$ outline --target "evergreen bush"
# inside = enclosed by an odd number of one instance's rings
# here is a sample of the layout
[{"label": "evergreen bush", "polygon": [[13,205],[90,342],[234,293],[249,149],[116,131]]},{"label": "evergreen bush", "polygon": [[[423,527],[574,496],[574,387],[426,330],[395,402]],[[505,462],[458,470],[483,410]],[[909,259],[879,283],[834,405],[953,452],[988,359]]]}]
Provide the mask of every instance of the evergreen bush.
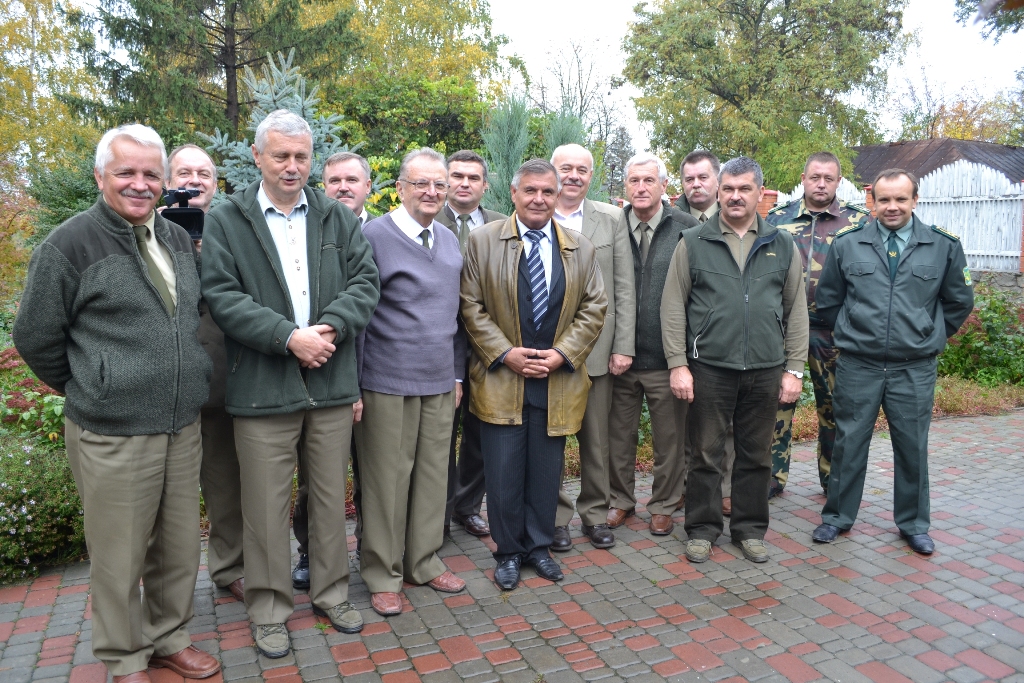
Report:
[{"label": "evergreen bush", "polygon": [[960,377],[974,381],[986,387],[993,387],[1002,384],[1024,384],[1024,307],[1004,293],[980,284],[975,287],[975,308],[958,332],[949,342],[945,350],[938,358],[938,371],[940,375]]},{"label": "evergreen bush", "polygon": [[530,114],[525,100],[518,96],[512,96],[492,109],[486,119],[482,134],[489,166],[489,187],[482,202],[486,208],[508,215],[515,212],[511,197],[510,184],[514,173],[524,161],[524,156],[529,144],[529,130]]}]

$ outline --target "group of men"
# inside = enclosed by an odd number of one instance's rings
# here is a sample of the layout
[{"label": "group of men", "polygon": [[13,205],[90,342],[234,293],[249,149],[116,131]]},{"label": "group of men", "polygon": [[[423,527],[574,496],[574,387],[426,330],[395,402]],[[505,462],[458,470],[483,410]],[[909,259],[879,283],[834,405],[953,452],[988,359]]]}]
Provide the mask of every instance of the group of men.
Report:
[{"label": "group of men", "polygon": [[[828,543],[854,523],[862,491],[871,432],[881,404],[889,419],[896,458],[895,522],[913,549],[928,553],[927,437],[937,354],[970,312],[974,300],[963,251],[955,237],[914,217],[918,181],[904,170],[885,171],[872,186],[879,219],[836,199],[840,161],[827,151],[809,157],[802,176],[805,196],[760,218],[763,178],[757,162],[742,156],[722,164],[708,151],[694,151],[682,162],[683,197],[667,202],[667,168],[656,155],[641,152],[625,164],[626,209],[588,199],[595,161],[584,147],[569,144],[523,164],[511,179],[512,217],[481,208],[489,171],[485,159],[466,149],[447,158],[427,147],[405,155],[395,184],[402,204],[380,218],[367,212],[371,168],[359,154],[341,153],[324,161],[322,193],[307,186],[313,162],[312,133],[303,118],[282,110],[270,113],[256,131],[252,152],[262,178],[216,203],[217,167],[201,148],[188,144],[167,155],[157,133],[137,123],[110,130],[98,144],[94,174],[102,195],[93,207],[56,229],[34,253],[14,332],[15,344],[37,376],[66,395],[66,446],[82,500],[92,571],[94,652],[120,683],[148,683],[147,667],[166,667],[188,678],[210,677],[220,669],[215,658],[191,645],[187,629],[199,560],[199,485],[210,521],[208,565],[213,582],[246,603],[257,649],[268,658],[287,655],[294,588],[308,589],[313,610],[346,634],[360,632],[363,618],[348,600],[349,561],[345,530],[345,480],[352,454],[360,570],[378,614],[399,614],[403,581],[455,593],[466,587],[437,557],[453,522],[496,543],[494,580],[503,591],[517,588],[524,564],[554,582],[563,574],[550,552],[571,549],[570,520],[578,512],[584,537],[596,548],[614,546],[614,530],[636,512],[634,469],[642,404],[649,408],[655,458],[649,529],[656,536],[673,532],[673,513],[685,506],[686,557],[706,562],[731,513],[729,533],[747,560],[765,562],[770,499],[787,484],[792,417],[808,360],[819,415],[819,474],[828,498],[814,540]],[[207,213],[203,238],[195,243],[157,210],[163,184],[199,189],[191,204]],[[581,485],[575,502],[561,486],[568,435],[579,440]],[[290,515],[300,559],[291,567]],[[291,510],[296,462],[300,489]]]}]

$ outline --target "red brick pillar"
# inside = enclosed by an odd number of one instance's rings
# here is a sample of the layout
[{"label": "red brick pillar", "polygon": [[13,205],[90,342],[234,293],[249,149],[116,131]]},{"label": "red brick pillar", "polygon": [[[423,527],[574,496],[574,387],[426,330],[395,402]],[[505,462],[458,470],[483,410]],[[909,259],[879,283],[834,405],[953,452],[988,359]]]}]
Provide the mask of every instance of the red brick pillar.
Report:
[{"label": "red brick pillar", "polygon": [[872,185],[865,185],[864,188],[866,195],[866,207],[873,217],[875,217],[874,208],[874,199],[871,190]]},{"label": "red brick pillar", "polygon": [[763,199],[762,199],[757,208],[758,213],[764,218],[775,205],[778,197],[778,192],[774,190],[765,190]]}]

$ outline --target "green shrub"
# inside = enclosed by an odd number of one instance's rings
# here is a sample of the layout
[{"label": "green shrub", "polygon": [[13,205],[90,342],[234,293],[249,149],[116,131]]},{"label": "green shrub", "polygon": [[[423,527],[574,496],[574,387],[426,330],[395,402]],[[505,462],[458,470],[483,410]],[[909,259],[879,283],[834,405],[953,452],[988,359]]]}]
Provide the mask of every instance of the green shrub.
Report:
[{"label": "green shrub", "polygon": [[0,583],[35,576],[41,566],[65,562],[81,554],[84,547],[84,529],[81,505],[69,463],[63,451],[40,445],[9,435],[0,435]]},{"label": "green shrub", "polygon": [[975,309],[938,359],[939,375],[960,377],[972,380],[986,387],[991,387],[1001,384],[1019,384],[1024,382],[1024,308],[1004,293],[979,284],[975,291]]},{"label": "green shrub", "polygon": [[60,447],[64,447],[64,397],[34,377],[13,346],[0,351],[0,424],[18,434],[31,435]]}]

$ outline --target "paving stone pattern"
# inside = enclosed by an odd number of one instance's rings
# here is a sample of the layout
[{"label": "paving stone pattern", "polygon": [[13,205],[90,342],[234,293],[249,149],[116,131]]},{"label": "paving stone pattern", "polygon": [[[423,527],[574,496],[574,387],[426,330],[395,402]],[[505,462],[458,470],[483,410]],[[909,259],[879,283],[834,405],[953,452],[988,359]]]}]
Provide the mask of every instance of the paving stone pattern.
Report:
[{"label": "paving stone pattern", "polygon": [[[794,681],[973,683],[992,680],[1024,682],[1024,414],[938,421],[932,427],[931,475],[935,556],[925,557],[910,553],[892,523],[891,501],[893,478],[890,441],[876,434],[864,502],[857,525],[832,546],[815,545],[809,540],[822,504],[811,446],[798,446],[786,495],[772,502],[769,563],[757,565],[745,561],[724,536],[707,564],[693,565],[684,559],[681,524],[673,537],[651,537],[644,510],[617,532],[617,546],[597,551],[579,537],[575,549],[561,556],[566,580],[554,585],[525,570],[521,588],[503,595],[493,584],[489,544],[457,530],[441,551],[448,566],[469,584],[465,593],[447,596],[422,587],[406,587],[404,614],[385,620],[370,611],[367,587],[353,574],[351,597],[368,622],[361,635],[341,635],[312,615],[306,594],[298,594],[290,628],[294,654],[274,661],[257,656],[243,605],[213,586],[204,567],[199,573],[191,631],[196,645],[220,657],[225,669],[210,683],[294,683],[342,678],[353,683],[540,681]],[[62,567],[28,584],[0,588],[0,682],[104,683],[109,675],[92,656],[87,563]],[[182,683],[181,678],[164,669],[150,671],[155,683]],[[642,501],[649,495],[650,477],[638,481]]]}]

